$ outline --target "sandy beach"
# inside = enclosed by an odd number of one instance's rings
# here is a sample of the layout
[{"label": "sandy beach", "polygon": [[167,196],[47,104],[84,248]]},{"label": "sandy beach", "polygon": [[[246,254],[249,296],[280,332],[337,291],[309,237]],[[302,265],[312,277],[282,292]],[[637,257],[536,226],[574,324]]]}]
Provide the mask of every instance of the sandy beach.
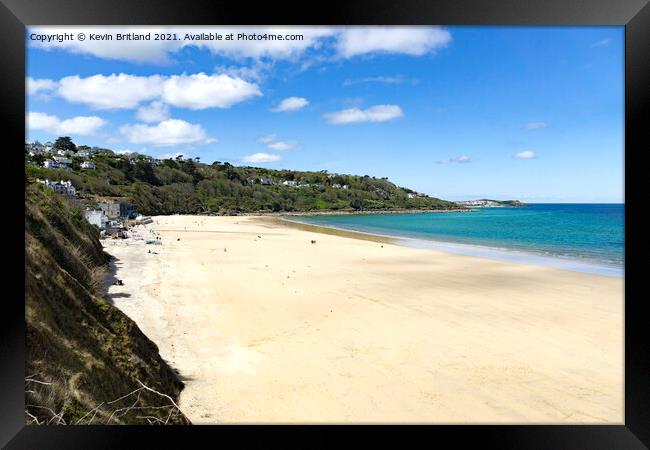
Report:
[{"label": "sandy beach", "polygon": [[163,245],[146,245],[142,242],[105,240],[106,251],[115,257],[116,276],[125,284],[109,288],[109,296],[159,347],[161,356],[177,369],[186,384],[179,405],[193,423],[623,423],[623,279],[398,246],[388,241],[355,238],[345,233],[324,234],[281,223],[280,219],[245,217],[160,216],[147,226],[161,236]]}]

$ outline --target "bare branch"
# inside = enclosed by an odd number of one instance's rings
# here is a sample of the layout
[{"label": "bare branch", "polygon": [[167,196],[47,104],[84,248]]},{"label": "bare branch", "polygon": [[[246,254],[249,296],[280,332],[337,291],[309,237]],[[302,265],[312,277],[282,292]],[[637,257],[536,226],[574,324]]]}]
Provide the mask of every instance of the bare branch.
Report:
[{"label": "bare branch", "polygon": [[27,382],[31,382],[38,383],[44,385],[52,385],[52,383],[50,382],[45,382],[37,380],[30,378],[25,378],[26,383]]}]

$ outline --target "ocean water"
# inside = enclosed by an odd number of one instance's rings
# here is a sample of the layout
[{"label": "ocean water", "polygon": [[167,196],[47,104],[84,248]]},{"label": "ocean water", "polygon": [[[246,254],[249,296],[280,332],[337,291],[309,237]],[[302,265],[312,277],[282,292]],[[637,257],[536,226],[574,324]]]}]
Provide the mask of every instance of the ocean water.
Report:
[{"label": "ocean water", "polygon": [[336,228],[395,237],[404,245],[436,249],[497,259],[557,267],[562,269],[596,273],[611,276],[622,276],[624,271],[624,204],[531,204],[524,207],[478,208],[475,212],[453,213],[381,214],[311,216],[300,216],[293,218],[301,222]]}]

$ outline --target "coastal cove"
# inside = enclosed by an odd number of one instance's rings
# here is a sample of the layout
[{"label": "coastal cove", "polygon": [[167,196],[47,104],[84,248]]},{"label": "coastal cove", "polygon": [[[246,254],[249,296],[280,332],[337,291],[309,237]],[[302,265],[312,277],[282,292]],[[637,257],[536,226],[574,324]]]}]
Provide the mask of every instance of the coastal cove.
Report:
[{"label": "coastal cove", "polygon": [[392,238],[329,229],[324,233],[273,217],[154,216],[152,223],[144,227],[161,238],[162,245],[150,246],[139,240],[103,240],[106,251],[114,257],[115,275],[125,283],[109,287],[108,297],[158,346],[161,357],[177,370],[185,385],[178,405],[193,423],[386,423],[623,423],[623,279],[397,245]]}]

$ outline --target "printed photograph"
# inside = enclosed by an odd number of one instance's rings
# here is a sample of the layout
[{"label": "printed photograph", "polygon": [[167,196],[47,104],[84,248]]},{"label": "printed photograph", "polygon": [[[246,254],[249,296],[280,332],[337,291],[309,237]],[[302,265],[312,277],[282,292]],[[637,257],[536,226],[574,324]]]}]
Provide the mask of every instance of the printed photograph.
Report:
[{"label": "printed photograph", "polygon": [[624,27],[610,26],[160,26],[34,27],[26,28],[25,245],[25,303],[26,337],[25,424],[36,425],[352,424],[624,424]]}]

